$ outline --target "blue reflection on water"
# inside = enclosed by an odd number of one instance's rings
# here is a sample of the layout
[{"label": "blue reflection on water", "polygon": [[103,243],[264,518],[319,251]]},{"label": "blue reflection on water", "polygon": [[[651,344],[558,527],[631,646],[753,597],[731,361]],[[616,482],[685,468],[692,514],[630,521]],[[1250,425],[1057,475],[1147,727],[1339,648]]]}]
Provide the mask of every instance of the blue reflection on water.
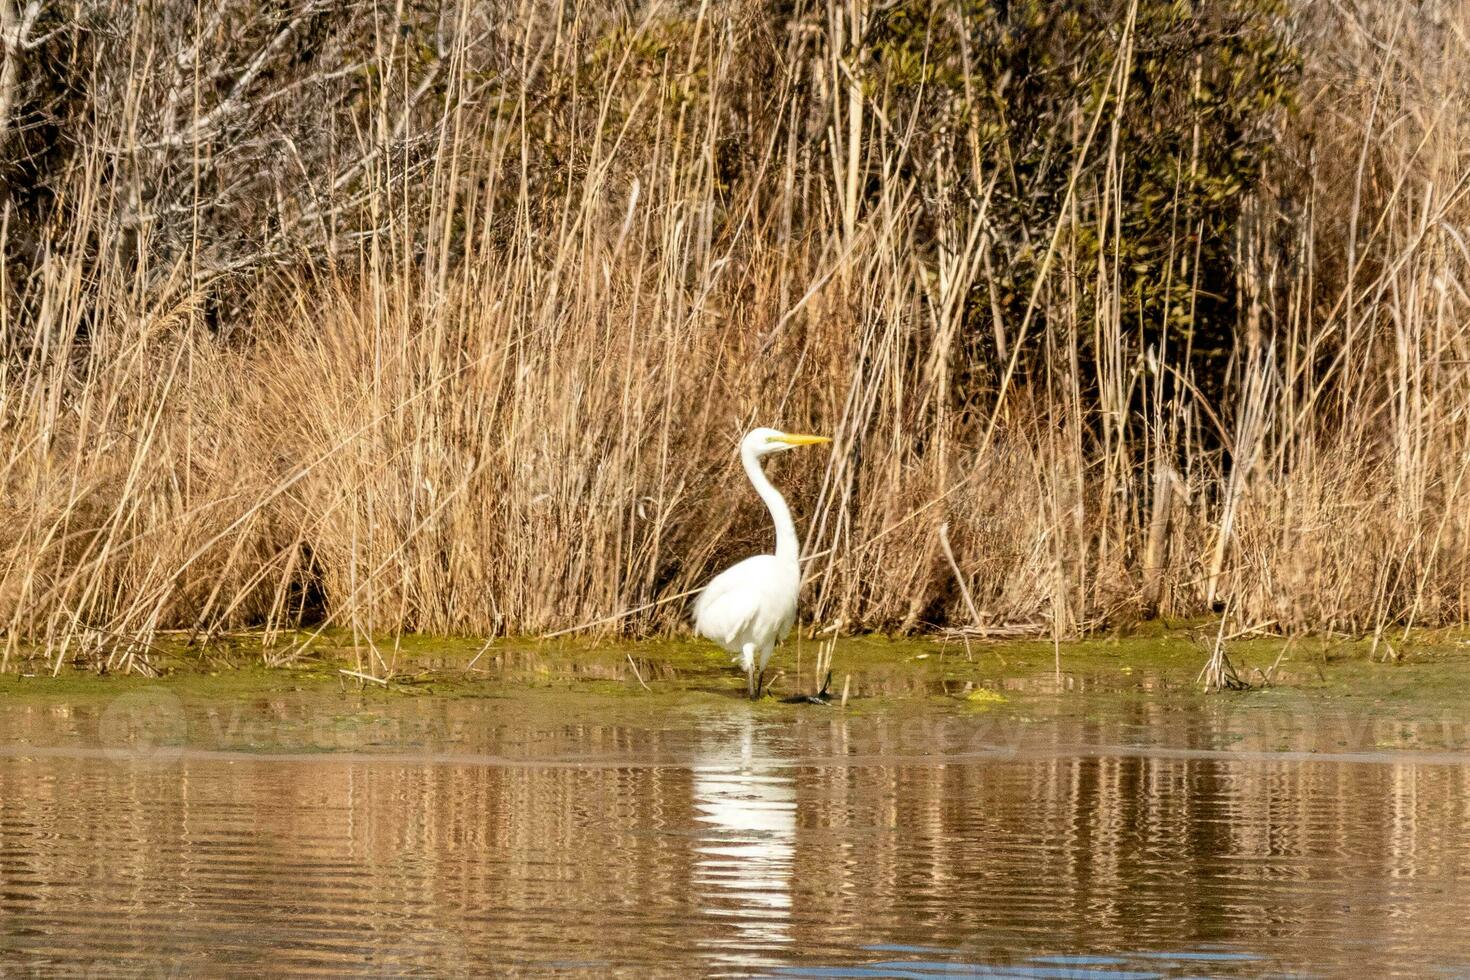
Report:
[{"label": "blue reflection on water", "polygon": [[[867,952],[889,954],[911,954],[915,959],[885,959],[847,966],[785,966],[776,968],[773,975],[828,978],[865,978],[869,977],[920,978],[930,979],[956,977],[1014,978],[1018,980],[1161,980],[1193,976],[1201,963],[1243,963],[1260,961],[1260,956],[1246,952],[1210,949],[1138,952],[1103,955],[1037,955],[1002,964],[990,964],[967,961],[974,951],[899,944],[878,944],[862,947]],[[924,958],[938,955],[952,957],[944,960]]]}]

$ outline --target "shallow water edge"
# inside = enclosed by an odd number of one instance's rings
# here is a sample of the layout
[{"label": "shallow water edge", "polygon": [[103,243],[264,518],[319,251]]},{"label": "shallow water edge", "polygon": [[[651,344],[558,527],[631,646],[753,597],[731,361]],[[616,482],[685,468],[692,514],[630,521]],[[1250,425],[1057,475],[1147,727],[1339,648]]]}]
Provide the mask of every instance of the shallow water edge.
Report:
[{"label": "shallow water edge", "polygon": [[[263,651],[258,637],[232,636],[199,649],[162,647],[149,659],[153,677],[64,669],[53,677],[41,662],[19,660],[0,679],[9,720],[32,715],[59,721],[45,730],[79,736],[93,747],[169,745],[203,751],[298,752],[464,749],[453,713],[436,709],[438,702],[482,701],[502,726],[522,730],[570,721],[634,727],[735,723],[747,718],[819,731],[836,723],[874,731],[879,752],[907,759],[974,757],[1035,751],[1025,735],[1061,720],[1127,722],[1143,733],[1180,712],[1219,729],[1218,735],[1182,744],[1123,738],[1121,750],[1359,754],[1470,750],[1470,643],[1445,634],[1395,646],[1396,660],[1374,659],[1369,641],[1257,638],[1231,645],[1231,660],[1251,689],[1206,695],[1198,679],[1209,646],[1203,630],[1185,629],[1058,644],[1022,641],[962,644],[923,639],[860,638],[789,642],[773,660],[768,696],[754,703],[744,697],[744,678],[721,652],[702,642],[410,638],[371,647],[342,635],[321,634],[301,653],[301,637]],[[799,701],[827,685],[826,704]]]},{"label": "shallow water edge", "polygon": [[[687,643],[410,642],[374,653],[326,643],[307,656],[269,668],[249,638],[154,660],[161,677],[5,674],[0,687],[0,976],[18,975],[767,976],[1011,977],[1110,980],[1211,976],[1466,976],[1470,944],[1470,727],[1464,707],[1470,662],[1454,640],[1407,648],[1396,663],[1371,662],[1356,648],[1260,640],[1230,650],[1255,689],[1206,696],[1196,681],[1203,655],[1193,636],[1172,634],[1064,646],[849,639],[831,646],[834,704],[746,700],[740,674],[717,651]],[[815,645],[806,640],[778,654],[777,695],[813,690]],[[391,680],[365,681],[366,664],[382,653]]]}]

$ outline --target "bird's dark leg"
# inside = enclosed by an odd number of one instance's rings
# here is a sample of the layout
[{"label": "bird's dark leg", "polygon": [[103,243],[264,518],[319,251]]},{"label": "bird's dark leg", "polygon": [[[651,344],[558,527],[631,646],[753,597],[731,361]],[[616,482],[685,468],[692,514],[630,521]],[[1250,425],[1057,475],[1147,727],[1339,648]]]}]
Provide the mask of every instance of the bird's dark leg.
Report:
[{"label": "bird's dark leg", "polygon": [[760,669],[757,679],[755,690],[754,699],[758,700],[761,696],[763,688],[765,668],[764,667]]},{"label": "bird's dark leg", "polygon": [[829,688],[831,681],[832,673],[829,669],[817,694],[807,696],[803,699],[811,703],[825,706],[830,704]]},{"label": "bird's dark leg", "polygon": [[796,694],[782,699],[784,703],[798,704],[803,703],[808,703],[826,706],[831,704],[831,697],[829,690],[833,673],[829,669],[819,691],[815,694]]}]

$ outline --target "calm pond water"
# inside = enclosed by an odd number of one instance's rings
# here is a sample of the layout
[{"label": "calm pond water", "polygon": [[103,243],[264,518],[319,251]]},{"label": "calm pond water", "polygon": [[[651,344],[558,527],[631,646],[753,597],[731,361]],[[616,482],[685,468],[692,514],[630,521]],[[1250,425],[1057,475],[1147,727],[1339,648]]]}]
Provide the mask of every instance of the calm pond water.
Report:
[{"label": "calm pond water", "polygon": [[164,689],[138,689],[82,706],[54,701],[0,703],[0,976],[176,976],[298,973],[439,976],[549,974],[1122,978],[1205,976],[1470,976],[1470,756],[1457,718],[1405,724],[1371,717],[1241,707],[1243,700],[1155,699],[889,716],[813,706],[746,705],[732,699],[640,708],[605,700],[383,698],[284,693],[241,702],[193,701]]}]

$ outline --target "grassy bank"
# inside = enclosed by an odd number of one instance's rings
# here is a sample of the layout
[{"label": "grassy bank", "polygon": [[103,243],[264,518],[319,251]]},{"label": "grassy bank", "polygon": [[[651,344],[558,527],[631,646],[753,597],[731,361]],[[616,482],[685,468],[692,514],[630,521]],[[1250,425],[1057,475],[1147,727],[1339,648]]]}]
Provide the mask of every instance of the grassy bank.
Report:
[{"label": "grassy bank", "polygon": [[[562,699],[601,711],[620,698],[641,702],[649,710],[738,710],[746,681],[725,655],[706,643],[675,640],[599,642],[502,638],[493,641],[417,636],[368,647],[343,632],[282,637],[280,645],[263,649],[258,636],[223,638],[194,649],[163,639],[152,652],[153,678],[130,674],[99,676],[81,663],[51,677],[44,655],[18,661],[14,672],[0,676],[0,695],[69,703],[155,690],[207,701],[256,700],[294,692],[369,698],[470,697],[548,704]],[[770,695],[749,709],[776,716],[811,705],[784,700],[819,692],[830,669],[829,706],[865,715],[922,710],[1013,713],[1041,703],[1086,711],[1089,705],[1139,697],[1197,705],[1204,692],[1200,677],[1214,636],[1213,629],[1187,627],[1061,643],[1012,641],[965,645],[925,639],[859,638],[790,645],[772,662]],[[1421,634],[1386,658],[1367,641],[1257,637],[1231,641],[1228,654],[1235,672],[1254,695],[1239,704],[1359,707],[1387,718],[1460,709],[1470,695],[1470,644],[1458,633]]]},{"label": "grassy bank", "polygon": [[[1470,747],[1463,707],[1470,695],[1470,648],[1454,637],[1424,638],[1395,663],[1372,662],[1358,644],[1248,642],[1231,651],[1239,670],[1258,684],[1252,692],[1209,696],[1198,683],[1202,654],[1187,631],[1062,644],[1060,676],[1050,644],[1005,643],[965,652],[925,640],[844,640],[831,649],[836,697],[827,705],[782,700],[792,692],[813,693],[820,684],[808,655],[798,675],[795,651],[777,661],[772,695],[754,704],[745,697],[744,677],[706,646],[672,642],[590,644],[503,640],[491,645],[424,640],[399,650],[398,671],[387,684],[360,680],[349,638],[328,638],[313,655],[286,666],[263,667],[258,645],[233,643],[157,659],[167,666],[158,678],[68,670],[55,677],[0,674],[0,754],[99,755],[123,764],[155,767],[210,758],[240,762],[255,756],[349,753],[358,762],[406,753],[423,765],[687,765],[692,743],[710,749],[817,764],[994,761],[1059,752],[1195,754],[1223,760],[1238,752],[1267,764],[1353,757],[1366,762],[1453,760]],[[652,733],[659,748],[629,756],[629,746]]]},{"label": "grassy bank", "polygon": [[1470,344],[1469,63],[1465,0],[1436,0],[1401,11],[1377,2],[1223,0],[1194,12],[1160,0],[1096,0],[1049,18],[1044,5],[813,4],[607,9],[559,4],[405,6],[398,24],[355,4],[99,4],[91,21],[49,11],[20,30],[0,76],[7,191],[0,416],[0,627],[10,670],[37,651],[48,666],[155,671],[175,629],[206,645],[239,628],[262,630],[264,658],[303,626],[347,631],[361,655],[366,636],[539,634],[596,621],[617,634],[664,635],[681,627],[685,595],[729,560],[770,547],[765,516],[734,465],[735,440],[753,423],[831,433],[834,451],[775,464],[807,542],[806,616],[837,633],[1015,625],[1069,638],[1219,610],[1235,631],[1346,632],[1399,646],[1412,629],[1470,622]]}]

